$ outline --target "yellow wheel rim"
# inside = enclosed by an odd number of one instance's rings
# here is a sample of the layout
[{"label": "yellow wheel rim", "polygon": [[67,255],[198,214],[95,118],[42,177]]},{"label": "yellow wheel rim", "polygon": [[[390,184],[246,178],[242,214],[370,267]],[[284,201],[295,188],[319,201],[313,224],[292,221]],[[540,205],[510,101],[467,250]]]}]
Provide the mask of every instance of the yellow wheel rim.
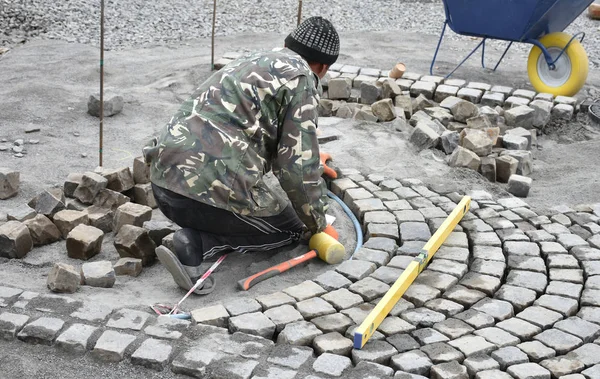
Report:
[{"label": "yellow wheel rim", "polygon": [[[559,59],[555,64],[555,70],[550,70],[541,49],[535,45],[531,50],[528,61],[528,72],[531,83],[536,90],[541,93],[550,93],[556,96],[573,96],[578,93],[585,83],[589,70],[589,63],[587,55],[583,47],[579,41],[574,39]],[[561,52],[571,39],[571,36],[565,33],[553,33],[543,37],[540,41],[548,50],[553,58],[558,57]]]}]

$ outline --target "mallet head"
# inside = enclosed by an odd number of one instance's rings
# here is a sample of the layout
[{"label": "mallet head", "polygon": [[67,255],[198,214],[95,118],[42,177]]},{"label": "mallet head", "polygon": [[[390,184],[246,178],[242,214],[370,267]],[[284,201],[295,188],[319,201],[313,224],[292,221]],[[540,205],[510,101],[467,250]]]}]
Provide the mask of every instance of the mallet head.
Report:
[{"label": "mallet head", "polygon": [[332,237],[325,233],[319,233],[312,236],[309,242],[309,248],[312,250],[316,250],[319,258],[329,264],[339,264],[344,260],[346,253],[344,246]]}]

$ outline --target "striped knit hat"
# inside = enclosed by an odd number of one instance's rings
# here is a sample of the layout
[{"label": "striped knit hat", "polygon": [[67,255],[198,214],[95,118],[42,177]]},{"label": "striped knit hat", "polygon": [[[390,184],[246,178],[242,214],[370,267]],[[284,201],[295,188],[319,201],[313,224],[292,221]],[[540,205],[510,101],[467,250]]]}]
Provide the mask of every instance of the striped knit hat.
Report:
[{"label": "striped knit hat", "polygon": [[338,34],[332,24],[326,18],[318,17],[312,17],[306,20],[295,29],[285,40],[286,47],[302,56],[308,61],[331,65],[338,59],[340,43]]}]

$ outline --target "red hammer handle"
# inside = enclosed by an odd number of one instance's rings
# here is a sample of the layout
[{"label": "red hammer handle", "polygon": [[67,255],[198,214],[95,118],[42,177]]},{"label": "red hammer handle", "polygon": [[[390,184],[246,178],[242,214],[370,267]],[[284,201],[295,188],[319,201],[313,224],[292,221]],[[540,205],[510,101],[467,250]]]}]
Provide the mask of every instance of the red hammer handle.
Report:
[{"label": "red hammer handle", "polygon": [[249,289],[258,283],[270,278],[278,275],[298,265],[318,256],[316,250],[311,251],[298,257],[289,260],[260,272],[238,282],[238,286],[243,290],[247,290]]}]

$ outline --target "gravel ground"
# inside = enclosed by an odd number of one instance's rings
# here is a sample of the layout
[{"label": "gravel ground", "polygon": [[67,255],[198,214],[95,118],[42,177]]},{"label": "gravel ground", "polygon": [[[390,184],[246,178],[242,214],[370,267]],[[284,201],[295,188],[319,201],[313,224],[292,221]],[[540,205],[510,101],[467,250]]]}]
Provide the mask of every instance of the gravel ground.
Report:
[{"label": "gravel ground", "polygon": [[[126,1],[106,0],[106,50],[117,50],[135,47],[161,44],[178,45],[193,39],[210,36],[213,2],[209,0],[195,1],[192,6],[188,0],[157,1],[153,0],[130,0]],[[0,35],[0,46],[12,46],[37,36],[95,45],[99,45],[99,26],[100,12],[98,0],[0,0],[0,30],[4,30],[4,35]],[[314,0],[303,0],[303,17],[321,15],[331,20],[339,31],[405,31],[439,35],[444,19],[444,13],[441,1],[333,0],[325,2]],[[287,33],[294,27],[297,15],[298,0],[284,0],[269,2],[265,0],[237,0],[218,3],[217,14],[217,35],[228,35],[247,32],[266,32]],[[600,50],[589,48],[600,41],[597,22],[589,19],[584,13],[569,27],[568,32],[585,31],[588,37],[586,44],[593,68],[600,66]],[[467,38],[450,33],[449,38],[469,40]],[[516,47],[524,52],[530,50],[528,45]]]}]

